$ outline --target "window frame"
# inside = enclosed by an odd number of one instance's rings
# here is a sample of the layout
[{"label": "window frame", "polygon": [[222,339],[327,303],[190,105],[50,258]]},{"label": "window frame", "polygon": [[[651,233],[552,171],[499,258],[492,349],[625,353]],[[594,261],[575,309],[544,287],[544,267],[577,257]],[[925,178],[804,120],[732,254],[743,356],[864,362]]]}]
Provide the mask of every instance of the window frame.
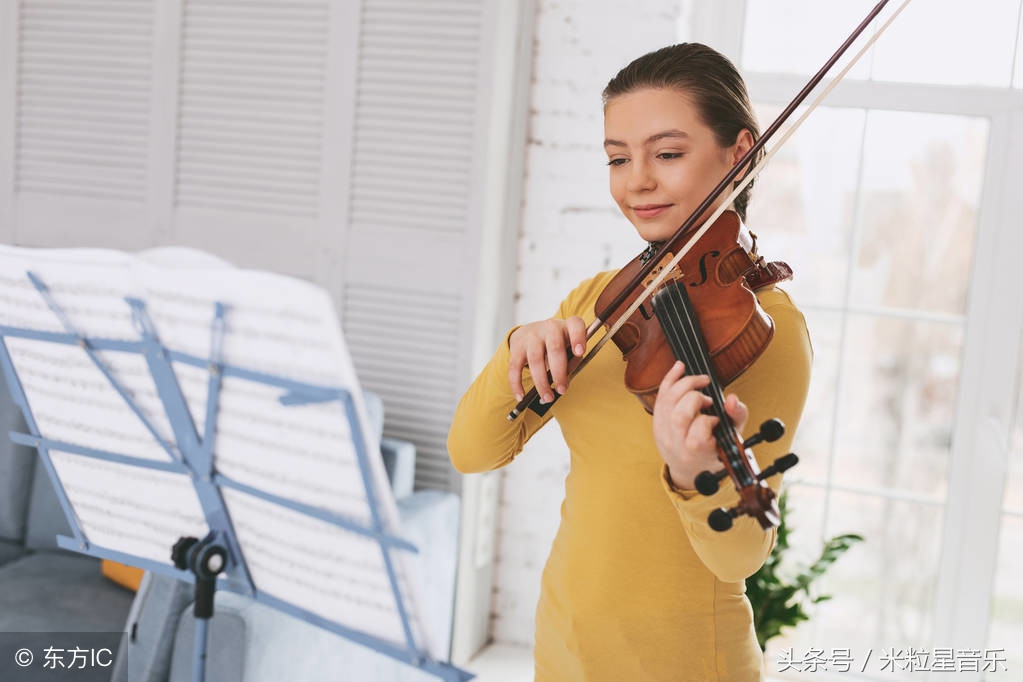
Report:
[{"label": "window frame", "polygon": [[[1017,396],[1023,316],[1023,297],[1013,295],[1015,254],[1023,252],[1023,230],[1015,229],[1011,217],[1023,214],[1023,194],[1012,189],[1023,185],[1023,93],[1018,82],[1015,88],[950,86],[858,80],[839,83],[823,105],[830,107],[946,114],[986,118],[990,125],[973,260],[965,315],[964,338],[950,456],[940,558],[933,611],[931,647],[979,647],[988,640],[999,549],[999,531],[1003,517],[1023,517],[1023,510],[1004,510],[1003,499]],[[747,0],[726,1],[683,3],[678,35],[715,46],[740,66]],[[743,70],[753,101],[765,104],[786,104],[809,77]],[[830,479],[824,487],[826,493],[838,487]],[[917,644],[892,642],[895,646]]]}]

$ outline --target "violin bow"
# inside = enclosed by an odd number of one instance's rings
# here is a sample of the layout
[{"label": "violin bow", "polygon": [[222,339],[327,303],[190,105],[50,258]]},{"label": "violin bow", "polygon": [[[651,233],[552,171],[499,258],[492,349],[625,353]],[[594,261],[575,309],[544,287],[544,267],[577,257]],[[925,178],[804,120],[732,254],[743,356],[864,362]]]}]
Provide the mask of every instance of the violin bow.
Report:
[{"label": "violin bow", "polygon": [[[912,0],[904,0],[868,40],[837,75],[816,97],[798,119],[783,132],[775,146],[736,184],[726,199],[703,223],[684,245],[645,287],[643,291],[601,338],[570,371],[570,377],[580,371],[658,288],[676,266],[744,189],[757,178],[777,152],[877,40]],[[688,231],[699,218],[747,166],[824,77],[860,35],[880,13],[890,0],[880,0],[838,49],[807,83],[765,131],[747,153],[740,159],[668,241],[649,259],[647,263],[587,328],[587,341],[602,327],[605,319],[619,308],[630,293],[634,291],[667,254],[670,243],[679,235]],[[534,386],[506,417],[511,422],[539,397]]]}]

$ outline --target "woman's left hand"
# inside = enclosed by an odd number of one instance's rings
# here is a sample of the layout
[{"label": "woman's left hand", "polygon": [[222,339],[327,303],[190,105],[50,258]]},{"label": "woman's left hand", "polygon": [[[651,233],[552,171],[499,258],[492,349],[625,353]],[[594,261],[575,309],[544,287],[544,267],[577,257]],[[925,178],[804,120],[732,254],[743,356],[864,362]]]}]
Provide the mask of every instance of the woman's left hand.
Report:
[{"label": "woman's left hand", "polygon": [[[673,483],[677,489],[690,490],[695,488],[694,479],[701,472],[707,470],[715,472],[724,467],[718,456],[716,441],[712,432],[719,422],[717,417],[702,413],[713,401],[700,390],[709,385],[709,377],[705,375],[685,375],[684,363],[676,362],[661,381],[653,412],[653,433],[656,444],[669,469]],[[727,395],[724,409],[740,434],[748,416],[748,408],[734,395]]]}]

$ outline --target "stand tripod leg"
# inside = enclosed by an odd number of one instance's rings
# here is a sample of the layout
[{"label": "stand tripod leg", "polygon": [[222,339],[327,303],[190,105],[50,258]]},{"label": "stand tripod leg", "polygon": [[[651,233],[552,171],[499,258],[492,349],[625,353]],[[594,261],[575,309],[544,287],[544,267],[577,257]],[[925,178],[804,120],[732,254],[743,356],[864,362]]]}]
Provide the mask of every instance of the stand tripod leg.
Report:
[{"label": "stand tripod leg", "polygon": [[194,682],[205,682],[205,676],[207,652],[209,618],[205,618],[195,618],[195,625],[194,654],[193,663],[193,678]]},{"label": "stand tripod leg", "polygon": [[204,682],[205,678],[209,625],[213,615],[215,590],[217,577],[226,567],[227,553],[225,548],[208,541],[200,541],[193,537],[181,537],[172,550],[172,559],[177,568],[191,570],[195,577],[194,608],[195,630],[193,666],[193,682]]}]

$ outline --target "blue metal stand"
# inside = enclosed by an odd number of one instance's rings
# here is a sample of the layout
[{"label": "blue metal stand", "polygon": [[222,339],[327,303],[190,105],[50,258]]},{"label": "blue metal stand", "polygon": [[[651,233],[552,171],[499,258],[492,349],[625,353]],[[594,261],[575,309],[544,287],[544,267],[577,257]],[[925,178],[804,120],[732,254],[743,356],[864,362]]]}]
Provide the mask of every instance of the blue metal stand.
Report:
[{"label": "blue metal stand", "polygon": [[[64,328],[63,333],[0,325],[0,361],[15,402],[23,411],[30,434],[10,433],[15,442],[36,447],[72,528],[73,537],[58,537],[59,546],[101,558],[114,560],[193,583],[196,587],[196,629],[194,680],[204,680],[208,624],[213,612],[214,591],[219,588],[241,593],[450,682],[463,682],[475,676],[444,662],[433,660],[416,642],[399,586],[391,551],[417,551],[410,543],[386,532],[373,485],[366,441],[351,392],[343,388],[310,384],[223,363],[222,355],[227,307],[216,303],[210,326],[210,356],[201,358],[164,347],[142,299],[125,298],[140,337],[138,341],[86,337],[77,332],[42,280],[30,271],[27,277]],[[339,400],[350,431],[371,516],[369,525],[234,481],[215,472],[213,447],[221,384],[224,377],[237,377],[283,390],[279,401],[286,406]],[[404,646],[332,622],[258,590],[248,570],[222,494],[224,488],[238,490],[378,542],[405,637]],[[166,564],[91,543],[81,527],[53,464],[51,450],[83,457],[188,476],[200,502],[210,534],[204,539],[183,538],[173,547],[173,563]],[[36,342],[80,347],[167,454],[166,462],[90,448],[46,438],[41,433],[5,342],[7,338],[27,339]],[[173,431],[173,442],[165,441],[105,364],[97,352],[111,350],[143,356]],[[181,363],[209,370],[205,426],[199,435],[171,363]]]},{"label": "blue metal stand", "polygon": [[208,627],[214,611],[214,600],[217,576],[225,570],[227,562],[227,550],[222,546],[213,542],[212,535],[201,541],[193,537],[181,537],[172,549],[171,556],[175,566],[182,570],[190,570],[195,577],[194,614],[196,621],[193,667],[193,682],[205,682],[206,656],[208,641]]}]

